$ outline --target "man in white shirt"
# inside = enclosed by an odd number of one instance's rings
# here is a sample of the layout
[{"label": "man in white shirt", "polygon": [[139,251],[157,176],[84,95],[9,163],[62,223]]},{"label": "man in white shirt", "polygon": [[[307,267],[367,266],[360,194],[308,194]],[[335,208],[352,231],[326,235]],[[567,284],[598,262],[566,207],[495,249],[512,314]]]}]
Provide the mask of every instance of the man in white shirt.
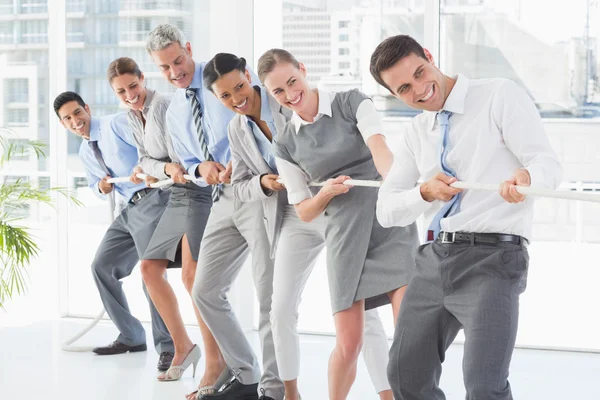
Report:
[{"label": "man in white shirt", "polygon": [[[469,80],[463,76],[451,77],[444,75],[435,65],[430,53],[409,36],[401,35],[387,39],[378,46],[371,58],[371,74],[395,97],[424,112],[414,118],[395,154],[395,161],[379,192],[377,215],[382,226],[407,226],[424,213],[430,224],[425,238],[429,243],[416,250],[417,268],[405,294],[390,355],[388,377],[396,398],[403,400],[438,400],[446,398],[438,385],[445,353],[460,329],[464,328],[465,338],[463,370],[467,399],[506,400],[513,398],[508,380],[509,366],[517,332],[519,296],[525,290],[528,264],[527,246],[532,231],[533,200],[518,193],[514,185],[555,189],[561,181],[561,166],[545,134],[541,119],[532,101],[518,85],[507,79],[487,79]],[[449,185],[458,180],[482,183],[501,183],[499,193],[456,189]]]}]

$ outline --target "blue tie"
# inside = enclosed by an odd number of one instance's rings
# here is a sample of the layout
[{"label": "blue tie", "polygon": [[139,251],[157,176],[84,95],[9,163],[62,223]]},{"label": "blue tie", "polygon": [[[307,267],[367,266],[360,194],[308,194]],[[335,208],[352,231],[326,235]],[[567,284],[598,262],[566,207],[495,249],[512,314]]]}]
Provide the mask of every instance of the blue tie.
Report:
[{"label": "blue tie", "polygon": [[113,176],[106,164],[103,158],[100,150],[97,141],[89,140],[88,143],[89,147],[91,148],[93,152],[95,157],[103,171],[109,176]]},{"label": "blue tie", "polygon": [[[202,108],[196,95],[196,89],[190,88],[186,88],[186,96],[189,101],[190,99],[193,116],[194,124],[197,130],[197,135],[203,155],[205,161],[215,161],[209,151],[202,122]],[[212,185],[212,195],[213,203],[218,201],[221,193],[221,185]]]},{"label": "blue tie", "polygon": [[[441,134],[439,149],[439,166],[441,170],[449,176],[456,177],[456,173],[446,164],[446,157],[448,152],[449,128],[449,120],[452,113],[447,111],[442,111],[437,114],[437,119],[440,126]],[[428,229],[426,241],[430,242],[436,239],[441,229],[441,220],[459,211],[460,198],[462,193],[459,193],[443,205],[443,206],[434,217]]]}]

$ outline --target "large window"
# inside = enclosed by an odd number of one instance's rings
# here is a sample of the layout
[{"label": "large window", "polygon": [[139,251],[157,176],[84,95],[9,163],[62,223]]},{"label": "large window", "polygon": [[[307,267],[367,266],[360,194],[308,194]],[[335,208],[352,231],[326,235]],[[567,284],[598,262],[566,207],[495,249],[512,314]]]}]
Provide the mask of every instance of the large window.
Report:
[{"label": "large window", "polygon": [[[0,127],[9,145],[20,146],[32,140],[49,144],[48,115],[48,0],[1,0],[0,5]],[[37,278],[43,276],[38,282],[45,282],[53,289],[55,298],[57,290],[57,275],[56,229],[57,223],[56,214],[52,208],[33,202],[12,210],[14,216],[24,219],[17,224],[29,227],[36,243],[41,249],[40,257],[32,262],[30,275],[34,282],[29,286],[34,286]],[[11,162],[0,167],[0,186],[16,182],[29,182],[33,185],[48,187],[49,183],[51,158],[55,154],[56,148],[45,147],[44,151],[45,155],[39,158],[29,155],[15,154]],[[47,306],[57,302],[49,301],[45,304],[40,304],[40,309],[47,310]]]},{"label": "large window", "polygon": [[48,0],[20,0],[20,12],[23,14],[32,14],[43,13],[47,12]]},{"label": "large window", "polygon": [[597,1],[581,0],[548,2],[536,0],[489,0],[471,1],[443,0],[441,6],[440,45],[442,70],[451,74],[459,72],[473,78],[502,77],[511,79],[523,86],[536,103],[541,115],[546,118],[589,118],[600,117],[600,58],[598,53],[600,36],[600,14]]},{"label": "large window", "polygon": [[[14,41],[14,27],[13,29],[14,24],[13,21],[8,21],[4,22],[3,20],[3,22],[0,26],[0,45],[7,44],[12,44]],[[0,5],[0,7],[0,14],[2,10]]]},{"label": "large window", "polygon": [[25,21],[21,21],[20,28],[21,33],[20,38],[20,44],[28,44],[47,43],[48,31],[47,20],[27,20]]},{"label": "large window", "polygon": [[[111,219],[106,201],[99,200],[88,188],[83,167],[78,156],[81,139],[66,131],[60,126],[52,108],[55,95],[65,90],[77,91],[89,106],[93,116],[101,116],[124,111],[106,79],[106,70],[110,62],[121,56],[130,56],[138,62],[145,74],[147,85],[162,92],[171,92],[175,90],[161,76],[145,51],[145,40],[151,29],[162,23],[173,23],[182,29],[192,43],[198,43],[197,54],[204,54],[202,47],[205,43],[195,39],[195,35],[207,39],[206,27],[210,27],[209,0],[51,0],[0,0],[0,127],[10,130],[9,144],[19,144],[34,140],[48,144],[43,158],[17,156],[0,170],[0,183],[29,180],[49,187],[51,177],[59,176],[63,185],[75,192],[85,206],[79,207],[59,202],[55,210],[43,208],[33,203],[19,211],[18,215],[26,218],[25,223],[35,231],[36,241],[43,251],[31,268],[33,281],[41,274],[53,290],[58,290],[62,301],[60,309],[65,314],[92,316],[101,307],[90,270],[91,261]],[[146,300],[141,290],[140,277],[138,273],[124,283],[130,293],[130,305],[143,320],[149,318]],[[195,320],[190,301],[181,301],[187,323]],[[56,36],[48,30],[58,23],[65,29],[65,37]],[[175,273],[171,274],[178,293],[186,293]],[[53,91],[56,82],[65,82]],[[53,68],[64,63],[66,69]],[[55,298],[57,293],[53,293],[45,298]]]},{"label": "large window", "polygon": [[[327,91],[338,91],[358,88],[369,95],[377,97],[377,107],[387,115],[415,115],[416,112],[401,106],[378,87],[370,76],[368,63],[371,53],[383,38],[397,34],[409,34],[422,42],[425,35],[424,17],[425,13],[424,1],[415,0],[401,1],[377,0],[332,1],[322,0],[303,1],[281,0],[279,9],[259,9],[265,15],[255,15],[255,36],[260,39],[255,44],[255,60],[261,55],[261,51],[274,47],[281,47],[289,51],[307,67],[309,82]],[[300,308],[299,329],[310,332],[333,332],[333,322],[330,311],[324,252],[322,253],[307,285]],[[390,334],[393,326],[390,309],[386,308],[381,313]],[[275,36],[273,25],[280,20],[280,34]],[[313,38],[318,35],[318,44]]]},{"label": "large window", "polygon": [[[387,37],[398,34],[409,34],[432,52],[436,65],[449,76],[460,73],[471,79],[497,77],[512,79],[524,88],[538,107],[551,143],[563,162],[565,172],[563,187],[575,191],[600,191],[600,56],[600,7],[595,0],[580,0],[551,2],[539,0],[420,0],[308,1],[280,0],[276,13],[261,9],[265,17],[255,16],[257,59],[261,52],[271,47],[284,47],[307,65],[309,79],[314,85],[331,92],[358,88],[373,98],[384,119],[384,129],[392,149],[418,111],[404,106],[371,78],[368,68],[371,54],[377,44]],[[598,335],[600,324],[587,318],[585,304],[597,303],[594,286],[598,275],[596,255],[600,248],[600,206],[594,204],[538,199],[535,208],[528,289],[522,299],[518,344],[549,347],[600,349]],[[333,323],[328,309],[327,280],[323,255],[308,282],[300,309],[299,329],[311,332],[333,332]],[[302,37],[318,32],[328,33],[324,55],[321,47],[300,45]],[[261,21],[269,22],[270,32],[278,18],[282,21],[280,35],[263,35]],[[564,328],[553,323],[558,318],[569,321],[570,327]],[[384,309],[385,327],[391,328],[388,311]],[[556,297],[557,287],[568,291]]]},{"label": "large window", "polygon": [[13,79],[6,79],[5,83],[7,86],[7,97],[9,103],[26,103],[28,100],[28,79],[20,78]]},{"label": "large window", "polygon": [[[89,191],[77,153],[81,140],[61,128],[51,107],[55,95],[66,89],[80,92],[96,117],[123,111],[105,78],[107,65],[118,56],[131,56],[141,65],[148,86],[163,92],[173,91],[146,54],[143,43],[148,32],[160,23],[169,22],[181,27],[193,44],[195,59],[203,62],[218,51],[249,52],[252,67],[262,52],[271,47],[285,47],[307,66],[310,83],[325,90],[336,91],[358,88],[372,98],[384,118],[384,130],[392,147],[417,111],[407,108],[372,80],[368,66],[370,55],[381,39],[397,34],[409,34],[432,51],[436,63],[447,74],[461,73],[471,78],[506,77],[519,83],[537,104],[551,142],[563,162],[565,171],[563,186],[571,190],[600,191],[600,57],[600,7],[597,0],[546,1],[529,0],[253,0],[254,21],[241,29],[239,20],[232,18],[240,7],[247,6],[251,0],[226,1],[205,0],[0,0],[0,127],[9,128],[15,143],[36,140],[51,144],[40,161],[31,157],[18,159],[0,171],[0,180],[24,178],[47,185],[57,179],[77,193],[85,207],[58,205],[57,212],[33,204],[23,210],[28,225],[35,229],[42,251],[38,269],[64,294],[63,312],[73,315],[93,315],[100,305],[88,266],[110,220],[106,204]],[[596,259],[600,249],[600,209],[598,205],[538,199],[535,210],[529,286],[523,299],[519,344],[600,349],[600,325],[585,314],[588,304],[598,304],[596,283],[600,277]],[[300,312],[300,329],[312,332],[333,332],[329,303],[325,262],[322,256],[306,288]],[[148,316],[138,274],[124,284],[133,292],[131,303],[135,314]],[[182,313],[188,323],[195,320],[186,296]],[[236,47],[252,34],[255,41],[253,50]],[[66,30],[64,39],[54,37],[57,25]],[[393,329],[389,311],[384,311],[386,328]],[[175,272],[171,273],[172,282],[180,282]]]}]

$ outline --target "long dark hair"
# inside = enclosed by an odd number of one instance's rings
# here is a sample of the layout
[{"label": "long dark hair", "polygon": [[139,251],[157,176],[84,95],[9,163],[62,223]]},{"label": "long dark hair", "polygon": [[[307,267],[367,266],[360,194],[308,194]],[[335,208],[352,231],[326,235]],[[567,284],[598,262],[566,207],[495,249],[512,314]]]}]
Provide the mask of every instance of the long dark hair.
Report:
[{"label": "long dark hair", "polygon": [[206,88],[212,91],[212,85],[222,76],[232,71],[237,70],[243,73],[246,71],[246,61],[242,56],[241,58],[229,53],[218,53],[209,61],[206,64],[203,71],[203,83]]}]

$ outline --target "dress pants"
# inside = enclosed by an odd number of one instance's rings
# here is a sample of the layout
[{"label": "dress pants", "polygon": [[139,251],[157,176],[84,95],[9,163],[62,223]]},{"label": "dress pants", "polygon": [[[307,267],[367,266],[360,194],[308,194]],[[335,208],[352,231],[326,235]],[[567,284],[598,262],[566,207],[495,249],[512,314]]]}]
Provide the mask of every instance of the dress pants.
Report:
[{"label": "dress pants", "polygon": [[[284,393],[283,382],[279,379],[270,320],[274,262],[270,257],[270,247],[263,219],[264,214],[261,201],[243,203],[233,197],[233,189],[226,185],[218,201],[213,204],[201,244],[197,270],[192,296],[206,324],[214,336],[228,366],[243,384],[259,383],[265,394],[277,400],[282,400]],[[262,375],[258,361],[232,309],[227,297],[229,291],[250,252],[252,256],[252,273],[259,304],[259,336],[262,347],[262,360],[263,371]]]},{"label": "dress pants", "polygon": [[526,287],[528,263],[528,254],[525,246],[511,243],[490,244],[448,243],[436,242],[419,247],[416,257],[417,270],[405,294],[397,324],[388,367],[388,377],[396,400],[443,400],[447,398],[438,386],[446,350],[462,327],[465,337],[463,369],[467,400],[509,400],[513,399],[508,379],[509,367],[517,333],[519,302],[519,297]]},{"label": "dress pants", "polygon": [[[119,331],[118,341],[129,346],[134,346],[146,343],[145,331],[140,321],[131,314],[125,294],[120,280],[130,275],[145,251],[156,226],[169,200],[169,193],[155,188],[134,204],[130,203],[124,208],[108,229],[103,238],[97,251],[92,264],[92,272],[103,304],[105,309]],[[174,352],[173,342],[164,322],[160,316],[148,294],[144,284],[143,288],[150,306],[154,344],[157,352]]]}]

